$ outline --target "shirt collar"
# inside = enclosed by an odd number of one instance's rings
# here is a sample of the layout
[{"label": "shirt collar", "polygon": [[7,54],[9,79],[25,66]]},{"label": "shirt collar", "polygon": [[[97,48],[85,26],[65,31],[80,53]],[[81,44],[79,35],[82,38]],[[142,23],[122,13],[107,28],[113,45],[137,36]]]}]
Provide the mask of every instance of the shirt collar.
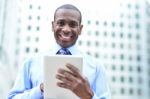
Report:
[{"label": "shirt collar", "polygon": [[[67,48],[71,53],[73,55],[80,55],[81,53],[78,49],[76,45],[74,45],[72,46]],[[58,50],[60,50],[62,47],[56,43],[52,49],[53,53],[56,54]]]}]

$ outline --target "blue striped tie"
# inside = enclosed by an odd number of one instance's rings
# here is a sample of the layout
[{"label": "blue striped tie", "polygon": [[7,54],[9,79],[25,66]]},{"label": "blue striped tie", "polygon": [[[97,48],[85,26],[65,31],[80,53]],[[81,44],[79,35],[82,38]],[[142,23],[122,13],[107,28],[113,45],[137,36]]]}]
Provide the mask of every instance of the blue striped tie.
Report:
[{"label": "blue striped tie", "polygon": [[55,54],[66,55],[71,55],[70,51],[66,48],[62,48]]}]

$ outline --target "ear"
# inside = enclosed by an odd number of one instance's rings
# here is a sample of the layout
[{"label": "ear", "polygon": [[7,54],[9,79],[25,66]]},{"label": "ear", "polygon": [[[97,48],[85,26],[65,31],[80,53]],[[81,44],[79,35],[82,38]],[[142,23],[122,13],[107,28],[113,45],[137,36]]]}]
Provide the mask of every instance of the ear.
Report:
[{"label": "ear", "polygon": [[53,20],[51,24],[52,26],[52,32],[54,32],[54,22]]},{"label": "ear", "polygon": [[80,35],[82,31],[83,25],[81,23],[80,28],[79,35]]}]

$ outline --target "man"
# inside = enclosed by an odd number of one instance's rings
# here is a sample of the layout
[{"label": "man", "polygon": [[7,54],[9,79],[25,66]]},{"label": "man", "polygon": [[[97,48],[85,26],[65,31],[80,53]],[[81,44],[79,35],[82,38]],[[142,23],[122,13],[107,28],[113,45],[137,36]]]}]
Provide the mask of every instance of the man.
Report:
[{"label": "man", "polygon": [[[82,99],[110,99],[110,95],[108,86],[107,84],[106,75],[103,67],[98,64],[94,59],[89,56],[84,54],[80,51],[78,50],[76,45],[75,44],[80,34],[83,27],[82,23],[81,25],[82,17],[81,12],[74,6],[69,4],[65,4],[56,9],[54,16],[54,20],[52,23],[52,31],[54,32],[54,36],[56,41],[56,46],[48,53],[46,53],[50,55],[59,54],[64,53],[62,54],[78,55],[82,55],[84,63],[83,62],[83,67],[82,76],[81,74],[77,68],[71,64],[66,64],[66,67],[70,70],[60,69],[59,69],[57,74],[56,75],[56,79],[58,79],[62,82],[58,82],[57,85],[60,87],[65,88],[71,91],[76,95]],[[41,57],[44,55],[38,55],[29,59],[23,64],[23,68],[18,77],[16,80],[14,87],[12,89],[9,94],[8,99],[43,99],[44,88],[43,81],[43,73],[42,71],[43,69]]]}]

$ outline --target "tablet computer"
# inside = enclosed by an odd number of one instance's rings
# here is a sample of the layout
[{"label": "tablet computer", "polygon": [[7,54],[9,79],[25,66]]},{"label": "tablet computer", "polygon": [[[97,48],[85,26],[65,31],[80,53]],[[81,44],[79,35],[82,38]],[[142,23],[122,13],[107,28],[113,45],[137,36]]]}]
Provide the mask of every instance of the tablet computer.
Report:
[{"label": "tablet computer", "polygon": [[65,55],[55,55],[51,56],[44,56],[44,99],[80,99],[79,97],[75,95],[72,91],[69,90],[64,88],[58,87],[56,83],[60,80],[56,79],[56,75],[57,71],[59,68],[63,68],[68,69],[65,66],[66,63],[69,63],[75,66],[77,66],[77,67],[81,72],[82,70],[82,68],[83,60],[81,56]]}]

